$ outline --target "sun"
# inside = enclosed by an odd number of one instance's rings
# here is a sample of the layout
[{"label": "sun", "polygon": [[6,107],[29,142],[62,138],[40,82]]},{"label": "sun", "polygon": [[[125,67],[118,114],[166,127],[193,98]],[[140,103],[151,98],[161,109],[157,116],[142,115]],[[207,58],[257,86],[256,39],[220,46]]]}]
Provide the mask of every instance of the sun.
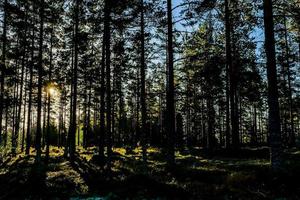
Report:
[{"label": "sun", "polygon": [[57,94],[57,89],[53,86],[49,86],[48,89],[48,93],[52,96],[56,96]]}]

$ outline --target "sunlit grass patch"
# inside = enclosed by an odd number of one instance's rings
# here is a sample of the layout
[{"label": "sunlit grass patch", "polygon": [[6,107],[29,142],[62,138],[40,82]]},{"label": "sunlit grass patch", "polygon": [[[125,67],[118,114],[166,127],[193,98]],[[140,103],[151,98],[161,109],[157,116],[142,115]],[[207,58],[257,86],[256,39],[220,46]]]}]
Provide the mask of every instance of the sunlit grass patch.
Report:
[{"label": "sunlit grass patch", "polygon": [[192,166],[191,169],[205,171],[213,171],[226,172],[226,170],[222,168],[217,167],[217,166],[210,165],[208,166]]},{"label": "sunlit grass patch", "polygon": [[93,159],[93,154],[80,154],[80,157],[87,161],[91,161],[92,157]]},{"label": "sunlit grass patch", "polygon": [[142,154],[142,147],[137,147],[133,149],[132,152],[135,154]]},{"label": "sunlit grass patch", "polygon": [[124,148],[113,148],[113,151],[116,153],[120,154],[122,156],[126,156],[126,149]]},{"label": "sunlit grass patch", "polygon": [[161,153],[161,150],[158,148],[153,147],[149,147],[148,149],[147,147],[147,153]]},{"label": "sunlit grass patch", "polygon": [[52,146],[50,146],[50,148],[49,153],[50,157],[59,157],[63,156],[64,152],[64,149],[58,147]]}]

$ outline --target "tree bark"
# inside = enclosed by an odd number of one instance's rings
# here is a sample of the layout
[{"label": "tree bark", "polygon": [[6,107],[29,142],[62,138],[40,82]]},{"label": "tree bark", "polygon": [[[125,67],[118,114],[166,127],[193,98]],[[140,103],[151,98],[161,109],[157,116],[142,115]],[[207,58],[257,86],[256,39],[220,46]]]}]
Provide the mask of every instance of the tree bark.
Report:
[{"label": "tree bark", "polygon": [[[21,115],[23,100],[23,90],[24,82],[25,70],[25,66],[27,58],[26,59],[27,44],[26,46],[27,40],[27,25],[26,25],[24,35],[22,41],[21,45],[22,47],[22,54],[21,69],[21,73],[20,88],[17,103],[16,123],[16,126],[14,136],[15,140],[17,141],[19,133],[21,120]],[[27,13],[25,13],[25,18],[24,23],[27,24]]]},{"label": "tree bark", "polygon": [[53,23],[51,29],[50,47],[50,59],[49,70],[48,85],[47,92],[48,96],[47,103],[47,122],[46,139],[46,154],[45,161],[48,165],[49,158],[50,142],[50,129],[51,105],[51,93],[49,90],[50,88],[48,87],[54,87],[51,85],[52,77],[52,71],[53,53],[52,51],[53,47],[53,40],[54,32]]},{"label": "tree bark", "polygon": [[38,85],[37,112],[37,121],[36,140],[36,156],[35,161],[39,166],[41,159],[41,136],[42,132],[41,127],[41,122],[42,102],[42,94],[43,74],[43,43],[44,23],[44,0],[40,0],[40,9],[39,13],[40,17],[40,21],[39,40],[39,46],[38,65]]},{"label": "tree bark", "polygon": [[71,161],[74,161],[75,154],[76,148],[76,137],[77,117],[76,113],[77,109],[77,98],[78,70],[78,46],[79,20],[79,8],[80,0],[76,0],[75,3],[76,3],[75,8],[75,26],[74,45],[74,59],[73,78],[73,98],[72,113],[72,117],[70,125],[70,134],[69,136],[70,144],[69,148],[70,158]]},{"label": "tree bark", "polygon": [[230,100],[229,77],[230,70],[232,67],[232,62],[231,43],[231,30],[230,17],[229,0],[225,0],[225,22],[226,46],[226,135],[226,148],[229,148],[231,145],[230,126]]},{"label": "tree bark", "polygon": [[278,95],[277,74],[276,63],[275,42],[274,33],[273,10],[272,0],[264,0],[264,15],[265,37],[265,46],[267,61],[267,67],[268,89],[268,95],[269,117],[269,130],[270,140],[269,138],[270,144],[270,153],[271,165],[272,169],[276,171],[281,169],[282,161],[282,147],[281,140],[280,121],[279,108]]},{"label": "tree bark", "polygon": [[1,64],[1,68],[0,85],[1,83],[0,90],[0,145],[2,141],[2,129],[3,129],[2,125],[3,117],[4,99],[4,87],[5,81],[6,59],[6,54],[7,36],[7,0],[5,0],[3,4],[4,9],[3,24],[3,30],[2,43],[3,41],[2,48],[2,55]]},{"label": "tree bark", "polygon": [[290,127],[289,134],[289,146],[294,147],[296,143],[295,142],[294,122],[294,118],[293,111],[294,111],[293,104],[293,93],[291,83],[291,74],[290,63],[289,56],[290,58],[290,53],[288,39],[287,27],[286,16],[284,16],[284,24],[285,28],[284,35],[285,39],[286,59],[288,84],[288,90],[289,108]]},{"label": "tree bark", "polygon": [[144,0],[141,0],[141,46],[141,67],[140,71],[141,81],[141,114],[142,124],[142,128],[141,132],[143,133],[141,135],[142,147],[143,161],[146,165],[147,160],[147,156],[146,139],[146,130],[147,132],[146,123],[147,118],[146,101],[146,97],[145,78],[145,72],[146,68],[145,57],[145,30],[144,11]]},{"label": "tree bark", "polygon": [[[99,159],[103,159],[104,157],[104,152],[105,134],[105,89],[106,91],[105,84],[105,55],[106,55],[105,51],[105,47],[106,31],[104,30],[102,46],[102,50],[101,67],[101,84],[100,82],[101,87],[100,96],[100,123],[99,142],[99,150],[98,148],[99,154]],[[105,26],[104,29],[108,27],[106,26]]]},{"label": "tree bark", "polygon": [[[32,103],[32,99],[33,81],[33,73],[34,57],[34,53],[35,35],[35,29],[33,26],[32,30],[31,49],[31,61],[29,65],[29,86],[28,91],[29,89],[28,109],[27,124],[26,143],[26,149],[25,151],[26,155],[29,155],[30,151],[31,141],[31,127]],[[32,22],[34,26],[34,18],[32,21]],[[33,9],[34,11],[34,6]]]},{"label": "tree bark", "polygon": [[168,32],[167,36],[168,40],[167,47],[168,54],[167,73],[167,126],[168,143],[167,154],[167,161],[170,166],[174,164],[175,162],[174,135],[175,137],[175,110],[174,89],[174,72],[173,45],[173,30],[172,9],[172,0],[167,0],[167,18]]},{"label": "tree bark", "polygon": [[107,123],[106,129],[107,149],[107,162],[108,168],[110,171],[111,166],[112,146],[112,128],[111,130],[112,125],[111,116],[112,118],[111,103],[111,52],[111,24],[110,26],[111,20],[111,4],[110,0],[105,0],[104,17],[104,23],[105,29],[104,27],[105,35],[105,55],[106,75],[106,105],[107,103],[106,112],[106,125]]}]

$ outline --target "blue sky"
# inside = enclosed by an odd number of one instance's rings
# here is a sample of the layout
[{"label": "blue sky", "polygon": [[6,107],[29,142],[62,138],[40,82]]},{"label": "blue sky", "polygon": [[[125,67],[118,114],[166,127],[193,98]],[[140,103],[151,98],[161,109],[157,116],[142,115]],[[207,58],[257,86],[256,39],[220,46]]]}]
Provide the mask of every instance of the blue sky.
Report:
[{"label": "blue sky", "polygon": [[[260,53],[260,48],[261,48],[263,43],[262,42],[264,39],[264,35],[263,30],[259,28],[255,28],[251,35],[252,36],[256,39],[254,39],[257,43],[257,48],[256,53],[258,57]],[[178,19],[178,18],[180,14],[181,8],[179,7],[173,11],[173,15],[174,19]],[[175,7],[182,3],[183,3],[184,0],[173,0],[172,3],[173,5],[171,6]],[[178,24],[175,24],[176,28],[179,29],[183,28],[180,23],[176,23]]]}]

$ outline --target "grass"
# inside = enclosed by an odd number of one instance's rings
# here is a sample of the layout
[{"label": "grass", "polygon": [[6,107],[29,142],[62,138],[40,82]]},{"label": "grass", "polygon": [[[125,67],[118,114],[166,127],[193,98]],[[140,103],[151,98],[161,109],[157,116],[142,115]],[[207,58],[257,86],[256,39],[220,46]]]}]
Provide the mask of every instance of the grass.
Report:
[{"label": "grass", "polygon": [[9,157],[0,164],[0,199],[35,199],[39,198],[54,199],[153,199],[300,199],[299,169],[300,165],[300,152],[295,149],[287,151],[285,155],[285,171],[280,174],[274,174],[270,171],[267,157],[262,156],[263,149],[243,149],[237,155],[226,152],[221,152],[208,153],[201,149],[193,149],[176,152],[176,164],[172,169],[167,168],[164,156],[158,148],[148,148],[148,164],[146,168],[143,164],[140,147],[129,152],[123,148],[113,148],[112,170],[108,173],[106,169],[94,162],[93,155],[97,149],[93,148],[77,148],[78,155],[72,164],[63,157],[63,149],[51,146],[50,153],[50,161],[48,166],[43,166],[43,179],[36,179],[34,164],[34,149],[30,155],[19,154],[15,157]]}]

